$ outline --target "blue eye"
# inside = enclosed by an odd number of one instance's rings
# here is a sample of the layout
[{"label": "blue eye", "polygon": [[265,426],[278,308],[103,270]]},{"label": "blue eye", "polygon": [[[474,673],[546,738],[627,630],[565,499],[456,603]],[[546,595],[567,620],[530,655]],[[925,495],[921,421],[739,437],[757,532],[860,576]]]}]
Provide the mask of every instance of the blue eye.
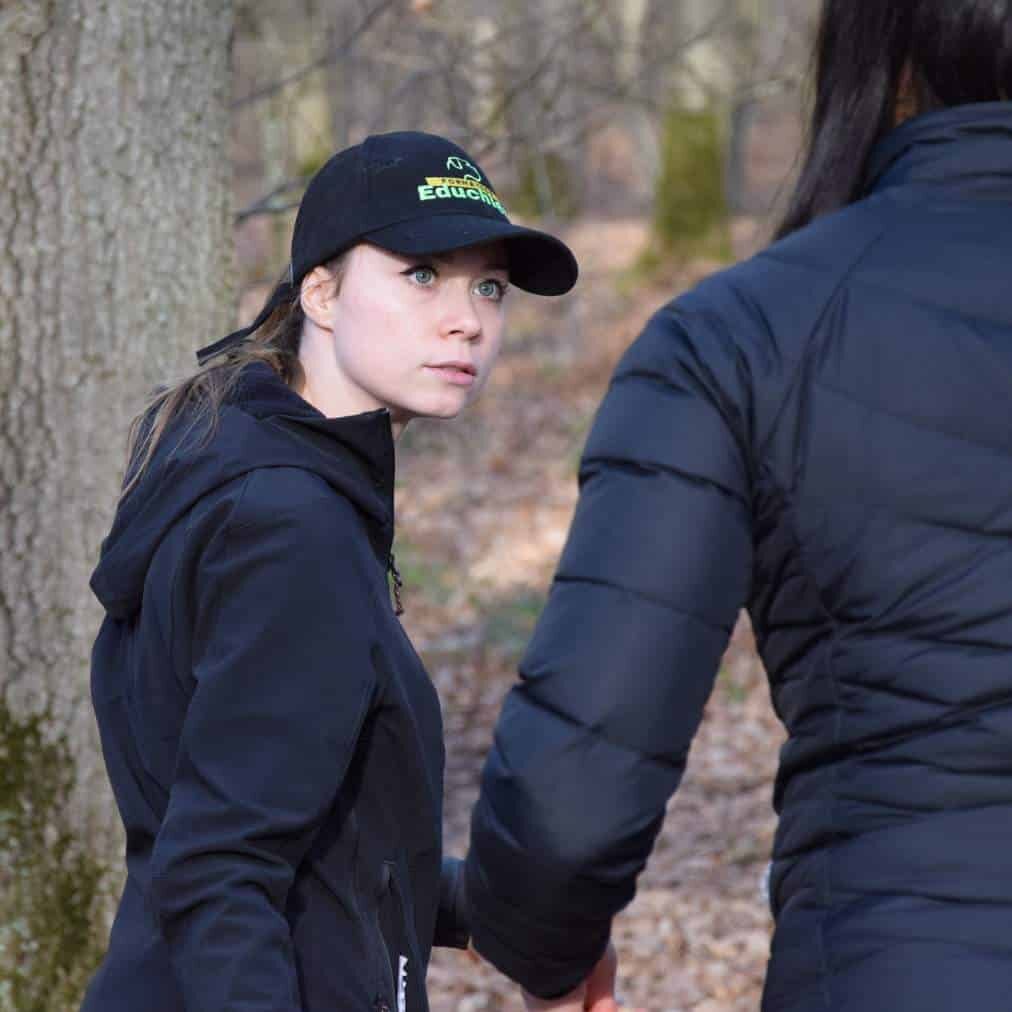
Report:
[{"label": "blue eye", "polygon": [[489,278],[481,281],[476,285],[476,291],[481,297],[493,299],[496,301],[501,301],[505,294],[508,286],[496,279]]},{"label": "blue eye", "polygon": [[432,284],[436,278],[436,270],[430,266],[424,265],[417,265],[409,268],[403,273],[410,277],[415,283],[423,286],[427,286]]}]

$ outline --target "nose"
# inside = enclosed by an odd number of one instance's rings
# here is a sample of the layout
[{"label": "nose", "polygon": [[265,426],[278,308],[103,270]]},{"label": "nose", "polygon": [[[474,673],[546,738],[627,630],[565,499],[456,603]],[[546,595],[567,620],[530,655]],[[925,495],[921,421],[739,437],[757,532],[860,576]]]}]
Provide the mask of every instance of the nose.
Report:
[{"label": "nose", "polygon": [[468,286],[450,285],[446,288],[440,323],[441,336],[445,338],[454,338],[470,341],[478,340],[482,333],[482,324]]}]

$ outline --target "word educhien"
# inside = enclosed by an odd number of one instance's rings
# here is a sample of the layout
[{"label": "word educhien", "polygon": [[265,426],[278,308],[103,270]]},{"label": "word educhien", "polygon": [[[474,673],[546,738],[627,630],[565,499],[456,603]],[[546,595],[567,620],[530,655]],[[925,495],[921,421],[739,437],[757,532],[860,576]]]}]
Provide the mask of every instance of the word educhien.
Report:
[{"label": "word educhien", "polygon": [[426,177],[426,183],[418,186],[419,200],[455,198],[464,198],[478,200],[493,207],[505,216],[506,210],[493,191],[484,184],[471,178],[435,177]]}]

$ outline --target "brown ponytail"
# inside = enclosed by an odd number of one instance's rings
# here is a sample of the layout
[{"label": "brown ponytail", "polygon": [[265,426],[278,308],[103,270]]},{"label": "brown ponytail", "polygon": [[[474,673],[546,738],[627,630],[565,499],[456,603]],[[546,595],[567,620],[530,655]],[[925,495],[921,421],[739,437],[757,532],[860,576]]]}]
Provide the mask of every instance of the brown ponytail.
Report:
[{"label": "brown ponytail", "polygon": [[[149,398],[131,424],[128,437],[127,473],[120,499],[125,498],[141,480],[167,428],[179,416],[185,413],[189,416],[186,432],[203,426],[203,443],[209,440],[216,430],[221,406],[233,393],[245,368],[256,361],[270,366],[286,385],[301,389],[305,379],[299,355],[305,317],[301,304],[300,287],[293,287],[285,279],[277,285],[271,298],[280,302],[260,327],[240,343],[213,357],[194,372],[171,386],[160,388]],[[334,275],[335,285],[339,287],[345,254],[322,265]]]}]

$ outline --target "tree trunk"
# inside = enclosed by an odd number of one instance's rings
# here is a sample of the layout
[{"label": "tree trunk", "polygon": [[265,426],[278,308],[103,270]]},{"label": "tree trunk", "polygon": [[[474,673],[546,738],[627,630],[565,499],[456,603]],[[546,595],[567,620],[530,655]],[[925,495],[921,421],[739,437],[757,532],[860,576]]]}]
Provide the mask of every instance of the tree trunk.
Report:
[{"label": "tree trunk", "polygon": [[677,6],[678,22],[678,37],[684,41],[685,48],[681,62],[677,92],[680,104],[687,109],[700,110],[711,108],[717,98],[727,94],[731,86],[726,57],[722,50],[731,5],[725,0],[681,0]]},{"label": "tree trunk", "polygon": [[155,384],[191,365],[193,349],[224,332],[233,315],[227,143],[231,0],[8,0],[0,6],[0,229],[0,546],[0,996],[0,1009],[61,1011],[75,1006],[95,957],[105,946],[106,900],[120,873],[119,832],[101,759],[88,689],[88,654],[102,614],[87,586],[114,509],[129,419]]},{"label": "tree trunk", "polygon": [[[329,63],[326,69],[327,97],[331,113],[332,139],[334,150],[341,150],[351,145],[353,141],[359,84],[359,76],[362,72],[357,57],[356,46],[351,47]],[[325,7],[323,15],[328,48],[335,53],[351,38],[356,26],[354,12],[350,10],[347,4],[335,3]]]},{"label": "tree trunk", "polygon": [[730,150],[729,191],[732,206],[737,212],[766,217],[769,231],[789,194],[789,185],[803,142],[803,79],[809,63],[818,5],[814,0],[748,0],[743,5],[743,19],[750,14],[752,22],[750,58],[744,61],[736,105],[733,111]]}]

